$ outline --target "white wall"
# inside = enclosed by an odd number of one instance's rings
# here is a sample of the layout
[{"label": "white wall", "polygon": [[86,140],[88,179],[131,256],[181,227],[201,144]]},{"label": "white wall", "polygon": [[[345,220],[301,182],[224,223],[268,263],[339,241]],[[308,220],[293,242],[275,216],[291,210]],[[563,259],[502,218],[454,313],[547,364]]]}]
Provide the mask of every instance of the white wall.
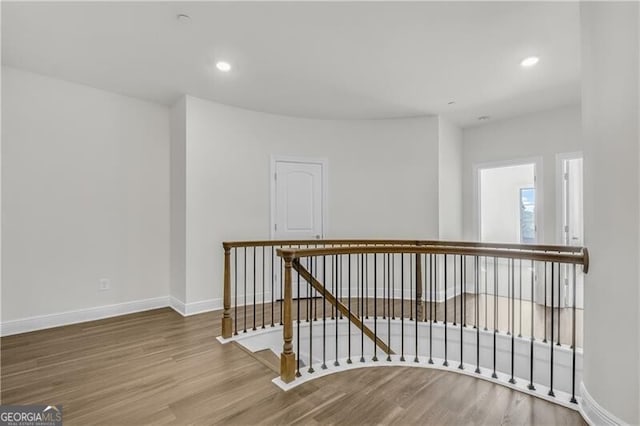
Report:
[{"label": "white wall", "polygon": [[439,238],[445,240],[461,240],[463,235],[462,209],[462,179],[463,137],[462,130],[439,116],[439,181]]},{"label": "white wall", "polygon": [[328,238],[368,237],[373,238],[438,238],[438,118],[361,121],[333,121],[300,119],[254,112],[226,106],[187,96],[186,191],[186,259],[187,281],[186,302],[191,303],[206,301],[210,306],[220,306],[222,295],[222,242],[226,240],[269,239],[269,210],[270,158],[272,154],[327,158],[329,174],[328,193]]},{"label": "white wall", "polygon": [[560,153],[581,151],[581,118],[580,107],[576,105],[536,113],[516,118],[464,129],[463,136],[463,185],[464,239],[478,240],[477,210],[474,204],[475,185],[473,169],[477,164],[508,161],[516,159],[542,158],[542,170],[537,170],[538,185],[542,187],[543,197],[536,200],[538,206],[543,206],[537,221],[543,232],[538,232],[539,243],[557,243],[556,220],[556,172],[556,155]]},{"label": "white wall", "polygon": [[[585,311],[584,364],[584,383],[589,394],[606,410],[623,421],[632,424],[640,424],[640,359],[639,246],[640,188],[639,109],[638,92],[640,45],[639,38],[640,14],[638,3],[632,2],[581,2],[582,56],[582,108],[584,139],[584,202],[585,244],[590,250],[591,266],[584,283]],[[623,340],[624,348],[618,345]]]},{"label": "white wall", "polygon": [[[169,227],[169,133],[168,108],[95,89],[13,69],[2,67],[2,229],[2,322],[99,306],[164,296],[168,295]],[[111,279],[111,290],[98,291],[98,283],[101,278]]]}]

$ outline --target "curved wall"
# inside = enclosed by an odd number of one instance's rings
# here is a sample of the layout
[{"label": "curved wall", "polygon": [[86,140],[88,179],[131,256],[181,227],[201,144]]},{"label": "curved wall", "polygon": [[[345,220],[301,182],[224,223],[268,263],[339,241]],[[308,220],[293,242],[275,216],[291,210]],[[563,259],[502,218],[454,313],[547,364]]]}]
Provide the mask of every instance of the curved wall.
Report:
[{"label": "curved wall", "polygon": [[640,169],[639,100],[639,34],[640,10],[636,2],[582,2],[581,7],[582,33],[582,65],[583,71],[582,104],[584,151],[585,246],[589,247],[591,260],[590,271],[585,277],[585,358],[584,385],[598,407],[591,412],[600,413],[593,421],[597,423],[614,422],[640,423],[640,275],[639,268]]},{"label": "curved wall", "polygon": [[[185,211],[185,236],[180,235],[179,224],[172,224],[172,249],[179,246],[173,242],[185,240],[184,252],[173,253],[174,264],[180,266],[179,258],[184,257],[185,311],[220,308],[222,295],[222,240],[269,239],[270,155],[284,155],[328,159],[328,231],[324,237],[419,238],[438,238],[438,117],[380,120],[311,120],[260,113],[222,105],[187,96],[171,113],[185,116],[185,185],[181,188],[172,186],[172,212]],[[175,282],[182,278],[172,273],[172,297]],[[175,134],[171,144],[181,143]],[[182,176],[172,176],[172,182]]]}]

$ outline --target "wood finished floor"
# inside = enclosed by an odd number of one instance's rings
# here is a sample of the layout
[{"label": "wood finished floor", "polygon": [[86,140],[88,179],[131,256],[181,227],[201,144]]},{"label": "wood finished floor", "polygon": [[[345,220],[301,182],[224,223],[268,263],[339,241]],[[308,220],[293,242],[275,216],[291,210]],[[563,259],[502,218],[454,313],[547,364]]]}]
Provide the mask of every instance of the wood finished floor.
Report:
[{"label": "wood finished floor", "polygon": [[270,382],[275,374],[266,363],[261,362],[234,343],[223,345],[214,340],[220,332],[220,311],[183,318],[169,308],[1,338],[1,404],[63,404],[65,425],[220,424],[396,424],[473,425],[489,424],[584,425],[580,415],[576,412],[488,382],[449,372],[396,367],[361,369],[325,377],[284,392]]}]

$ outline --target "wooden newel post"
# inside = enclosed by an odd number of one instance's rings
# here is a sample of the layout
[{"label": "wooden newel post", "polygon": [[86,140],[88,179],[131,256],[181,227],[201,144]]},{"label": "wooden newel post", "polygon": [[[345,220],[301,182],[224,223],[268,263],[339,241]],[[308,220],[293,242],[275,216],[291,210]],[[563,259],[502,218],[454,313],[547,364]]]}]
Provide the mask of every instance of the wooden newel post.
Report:
[{"label": "wooden newel post", "polygon": [[230,254],[231,248],[223,244],[224,250],[224,273],[223,306],[224,310],[222,322],[222,338],[230,338],[232,335],[231,303],[231,275],[230,271],[231,267]]},{"label": "wooden newel post", "polygon": [[424,308],[423,295],[422,266],[422,260],[421,256],[418,252],[416,255],[416,271],[415,269],[416,277],[416,291],[417,309],[416,316],[419,321],[424,321]]},{"label": "wooden newel post", "polygon": [[292,343],[293,335],[292,304],[292,267],[293,253],[284,251],[283,255],[285,268],[284,271],[284,289],[283,312],[283,339],[284,337],[283,351],[281,355],[281,366],[280,370],[281,378],[285,383],[289,383],[295,379],[295,373],[296,361]]}]

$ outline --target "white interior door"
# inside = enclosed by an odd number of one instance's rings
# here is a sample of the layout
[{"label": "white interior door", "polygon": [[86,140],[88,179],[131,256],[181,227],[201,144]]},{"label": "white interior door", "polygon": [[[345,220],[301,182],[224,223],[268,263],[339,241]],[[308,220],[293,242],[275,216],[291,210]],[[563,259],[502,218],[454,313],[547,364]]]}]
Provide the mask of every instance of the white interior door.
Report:
[{"label": "white interior door", "polygon": [[273,229],[272,236],[276,239],[320,239],[323,235],[323,226],[324,194],[323,181],[324,165],[320,162],[283,161],[277,160],[275,164],[275,207]]},{"label": "white interior door", "polygon": [[[273,239],[282,240],[297,240],[322,239],[324,235],[326,164],[325,160],[304,160],[276,159],[272,162],[274,170],[272,192],[272,213],[271,234]],[[299,297],[308,297],[308,286],[303,282],[300,289]],[[294,275],[293,297],[298,297],[297,284],[297,275]],[[282,270],[275,270],[277,282],[281,282]],[[316,259],[313,267],[318,268],[321,259]],[[282,297],[282,287],[278,296]],[[307,263],[303,259],[303,264]]]}]

